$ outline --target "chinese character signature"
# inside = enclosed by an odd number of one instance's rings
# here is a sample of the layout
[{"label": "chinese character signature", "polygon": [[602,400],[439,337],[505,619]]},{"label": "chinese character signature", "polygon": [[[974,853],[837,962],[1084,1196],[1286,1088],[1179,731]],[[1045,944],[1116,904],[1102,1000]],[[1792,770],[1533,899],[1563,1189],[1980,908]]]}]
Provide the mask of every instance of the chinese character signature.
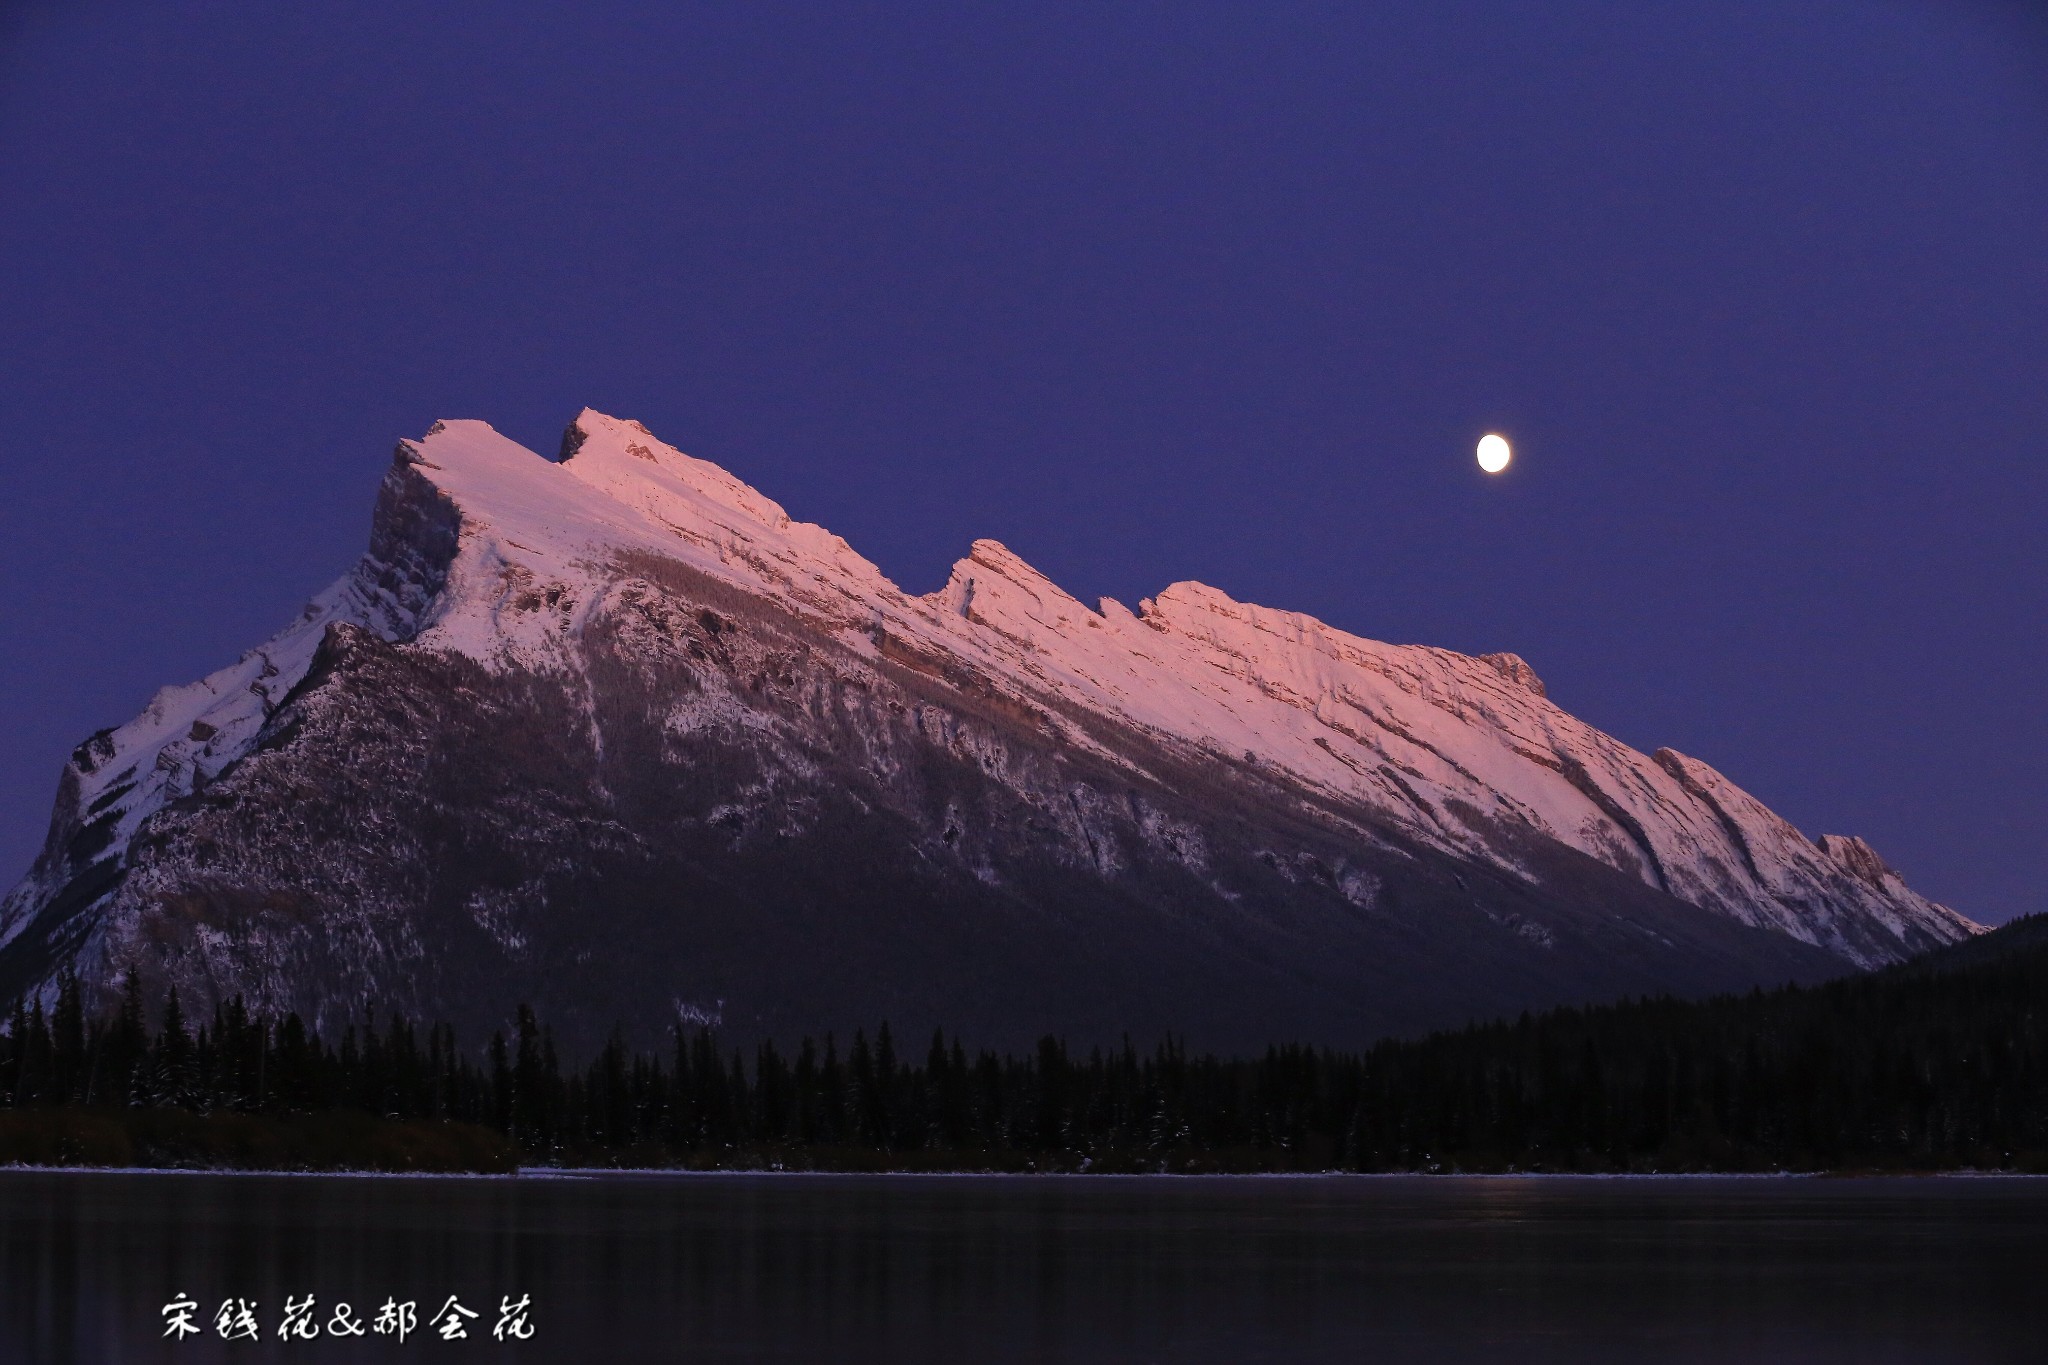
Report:
[{"label": "chinese character signature", "polygon": [[[276,1338],[288,1342],[328,1337],[360,1337],[367,1331],[403,1342],[421,1326],[417,1300],[399,1301],[392,1295],[367,1323],[348,1302],[337,1302],[323,1326],[316,1313],[316,1296],[308,1293],[301,1298],[288,1294],[276,1328]],[[221,1340],[261,1340],[257,1301],[236,1297],[225,1298],[212,1316],[212,1326]],[[499,1341],[531,1339],[534,1335],[531,1295],[516,1298],[503,1295],[492,1337]],[[199,1302],[181,1290],[159,1310],[165,1324],[162,1336],[180,1341],[203,1333],[195,1317],[200,1310]],[[444,1341],[468,1339],[468,1324],[482,1317],[452,1294],[426,1323]]]}]

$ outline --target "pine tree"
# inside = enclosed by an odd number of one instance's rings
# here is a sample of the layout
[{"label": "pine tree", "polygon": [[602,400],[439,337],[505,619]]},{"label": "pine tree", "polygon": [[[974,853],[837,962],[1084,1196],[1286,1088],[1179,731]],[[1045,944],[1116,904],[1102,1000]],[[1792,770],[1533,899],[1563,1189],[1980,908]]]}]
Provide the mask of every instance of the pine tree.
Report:
[{"label": "pine tree", "polygon": [[58,1103],[73,1103],[81,1097],[85,1076],[86,1021],[81,985],[75,970],[67,966],[59,976],[56,1002],[51,1018],[52,1045],[50,1099]]}]

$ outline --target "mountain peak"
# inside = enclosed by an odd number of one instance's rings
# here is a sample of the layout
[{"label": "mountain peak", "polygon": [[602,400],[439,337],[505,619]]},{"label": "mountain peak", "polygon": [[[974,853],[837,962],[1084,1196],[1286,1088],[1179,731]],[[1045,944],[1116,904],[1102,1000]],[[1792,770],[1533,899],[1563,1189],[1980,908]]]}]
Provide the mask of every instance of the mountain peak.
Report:
[{"label": "mountain peak", "polygon": [[642,480],[668,492],[685,490],[773,529],[784,529],[792,520],[781,506],[716,464],[690,456],[660,440],[640,421],[616,418],[586,407],[566,430],[559,462],[592,485],[616,493],[631,480]]},{"label": "mountain peak", "polygon": [[1538,675],[1521,657],[1513,653],[1501,652],[1478,656],[1479,660],[1491,666],[1505,678],[1526,688],[1539,697],[1547,698],[1547,689]]},{"label": "mountain peak", "polygon": [[[1681,899],[1798,936],[1867,963],[1897,954],[1890,941],[1930,925],[1943,935],[1968,922],[1914,894],[1860,846],[1821,847],[1705,763],[1665,749],[1646,757],[1559,710],[1528,663],[1512,652],[1477,656],[1363,639],[1306,614],[1244,602],[1201,581],[1180,580],[1140,602],[1136,616],[1110,600],[1091,610],[998,540],[976,540],[937,593],[910,599],[834,534],[804,522],[723,469],[664,444],[641,424],[585,409],[571,425],[566,460],[552,466],[474,422],[426,440],[427,454],[488,446],[489,477],[445,471],[432,475],[489,521],[525,527],[500,541],[511,559],[581,518],[578,547],[520,572],[554,576],[625,550],[680,560],[840,631],[918,643],[928,656],[955,656],[996,687],[1061,712],[1095,711],[1210,754],[1257,755],[1260,767],[1346,801],[1363,802],[1445,848],[1499,862],[1483,822],[1525,825]],[[509,638],[501,618],[453,612],[442,636],[482,659]],[[510,497],[538,467],[578,488]],[[562,649],[527,625],[521,658],[564,658]],[[568,594],[586,602],[603,594],[595,584]]]},{"label": "mountain peak", "polygon": [[1868,842],[1856,836],[1822,835],[1816,842],[1819,849],[1852,874],[1874,887],[1884,888],[1889,882],[1899,882],[1898,875]]},{"label": "mountain peak", "polygon": [[1017,639],[1028,640],[1041,633],[1064,634],[1096,614],[999,541],[982,537],[972,542],[968,555],[953,565],[946,584],[930,598],[948,612],[969,621],[997,629]]},{"label": "mountain peak", "polygon": [[[443,884],[436,910],[526,963],[528,934],[553,934],[572,959],[584,910],[622,895],[650,925],[680,913],[668,887],[692,878],[706,897],[758,834],[768,869],[813,850],[832,870],[797,900],[842,888],[845,857],[810,838],[828,824],[892,878],[888,915],[928,894],[1061,919],[1085,902],[1111,918],[1150,903],[1167,934],[1145,960],[1166,961],[1201,935],[1284,932],[1304,971],[1350,934],[1363,964],[1434,934],[1534,972],[1571,933],[1590,956],[1674,952],[1694,932],[1778,941],[1756,963],[1880,963],[1973,932],[1967,920],[1917,895],[1860,839],[1808,838],[1708,765],[1666,749],[1648,757],[1557,708],[1521,657],[1381,643],[1193,581],[1174,582],[1131,612],[1108,598],[1091,610],[998,540],[976,539],[937,593],[912,598],[836,536],[631,421],[584,409],[551,460],[472,420],[444,420],[400,447],[380,489],[367,553],[284,631],[205,680],[162,692],[137,718],[90,741],[65,776],[46,853],[0,908],[0,989],[44,987],[59,953],[92,953],[104,973],[207,920],[188,907],[218,902],[220,924],[302,900],[404,955],[420,886]],[[165,969],[198,988],[284,989],[286,957],[262,970],[196,939]],[[359,806],[315,821],[329,845],[371,829],[348,876],[335,876],[299,826],[261,823],[347,788]],[[414,838],[442,817],[411,806],[434,773],[449,780],[434,799],[474,820],[477,861]],[[385,885],[377,927],[358,924],[359,886]],[[354,767],[358,745],[388,742],[382,777]],[[699,970],[700,952],[662,966],[649,991]],[[208,860],[239,839],[237,883]],[[1362,1000],[1373,965],[1331,997]],[[498,873],[545,846],[546,858],[507,880]],[[1619,975],[1633,989],[1681,980]],[[1437,1020],[1422,999],[1400,1018]],[[351,1001],[377,983],[348,976]]]}]

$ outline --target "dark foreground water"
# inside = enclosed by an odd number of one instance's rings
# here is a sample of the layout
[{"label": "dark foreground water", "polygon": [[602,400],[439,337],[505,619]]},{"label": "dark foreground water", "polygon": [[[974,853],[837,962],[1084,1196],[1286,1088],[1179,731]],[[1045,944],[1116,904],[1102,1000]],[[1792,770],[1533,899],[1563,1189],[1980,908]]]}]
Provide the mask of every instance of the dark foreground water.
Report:
[{"label": "dark foreground water", "polygon": [[[1051,1361],[1904,1362],[2048,1360],[2048,1180],[1620,1180],[640,1177],[461,1180],[0,1172],[0,1360],[50,1365],[78,1362],[374,1360],[949,1362]],[[252,1300],[262,1342],[220,1340],[212,1316],[225,1298]],[[419,1324],[403,1343],[370,1330],[385,1301],[416,1301]],[[319,1337],[276,1337],[287,1302],[311,1294]],[[530,1340],[494,1341],[506,1297],[530,1299]],[[427,1324],[450,1295],[479,1315],[451,1342]],[[164,1304],[184,1295],[202,1335],[165,1340]],[[344,1299],[364,1335],[328,1334]]]}]

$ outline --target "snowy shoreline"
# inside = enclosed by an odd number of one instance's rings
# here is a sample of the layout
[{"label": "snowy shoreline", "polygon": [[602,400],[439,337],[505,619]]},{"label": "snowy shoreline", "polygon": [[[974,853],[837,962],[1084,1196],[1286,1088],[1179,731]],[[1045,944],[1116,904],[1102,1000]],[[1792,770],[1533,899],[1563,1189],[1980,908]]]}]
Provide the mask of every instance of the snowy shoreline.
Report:
[{"label": "snowy shoreline", "polygon": [[2040,1181],[2048,1176],[2021,1172],[1967,1170],[1893,1173],[1857,1171],[1583,1173],[1579,1172],[1246,1172],[1242,1173],[1128,1172],[877,1171],[873,1172],[678,1169],[672,1168],[522,1168],[512,1173],[264,1170],[211,1168],[55,1166],[0,1164],[0,1178],[23,1174],[291,1177],[297,1178],[493,1181],[595,1181],[613,1178],[860,1180],[995,1180],[1024,1182],[1057,1180],[1091,1183],[1143,1180],[1188,1182],[1301,1181],[1383,1182],[1398,1181],[1454,1182],[1458,1181],[1631,1182],[1911,1181],[1960,1180]]}]

